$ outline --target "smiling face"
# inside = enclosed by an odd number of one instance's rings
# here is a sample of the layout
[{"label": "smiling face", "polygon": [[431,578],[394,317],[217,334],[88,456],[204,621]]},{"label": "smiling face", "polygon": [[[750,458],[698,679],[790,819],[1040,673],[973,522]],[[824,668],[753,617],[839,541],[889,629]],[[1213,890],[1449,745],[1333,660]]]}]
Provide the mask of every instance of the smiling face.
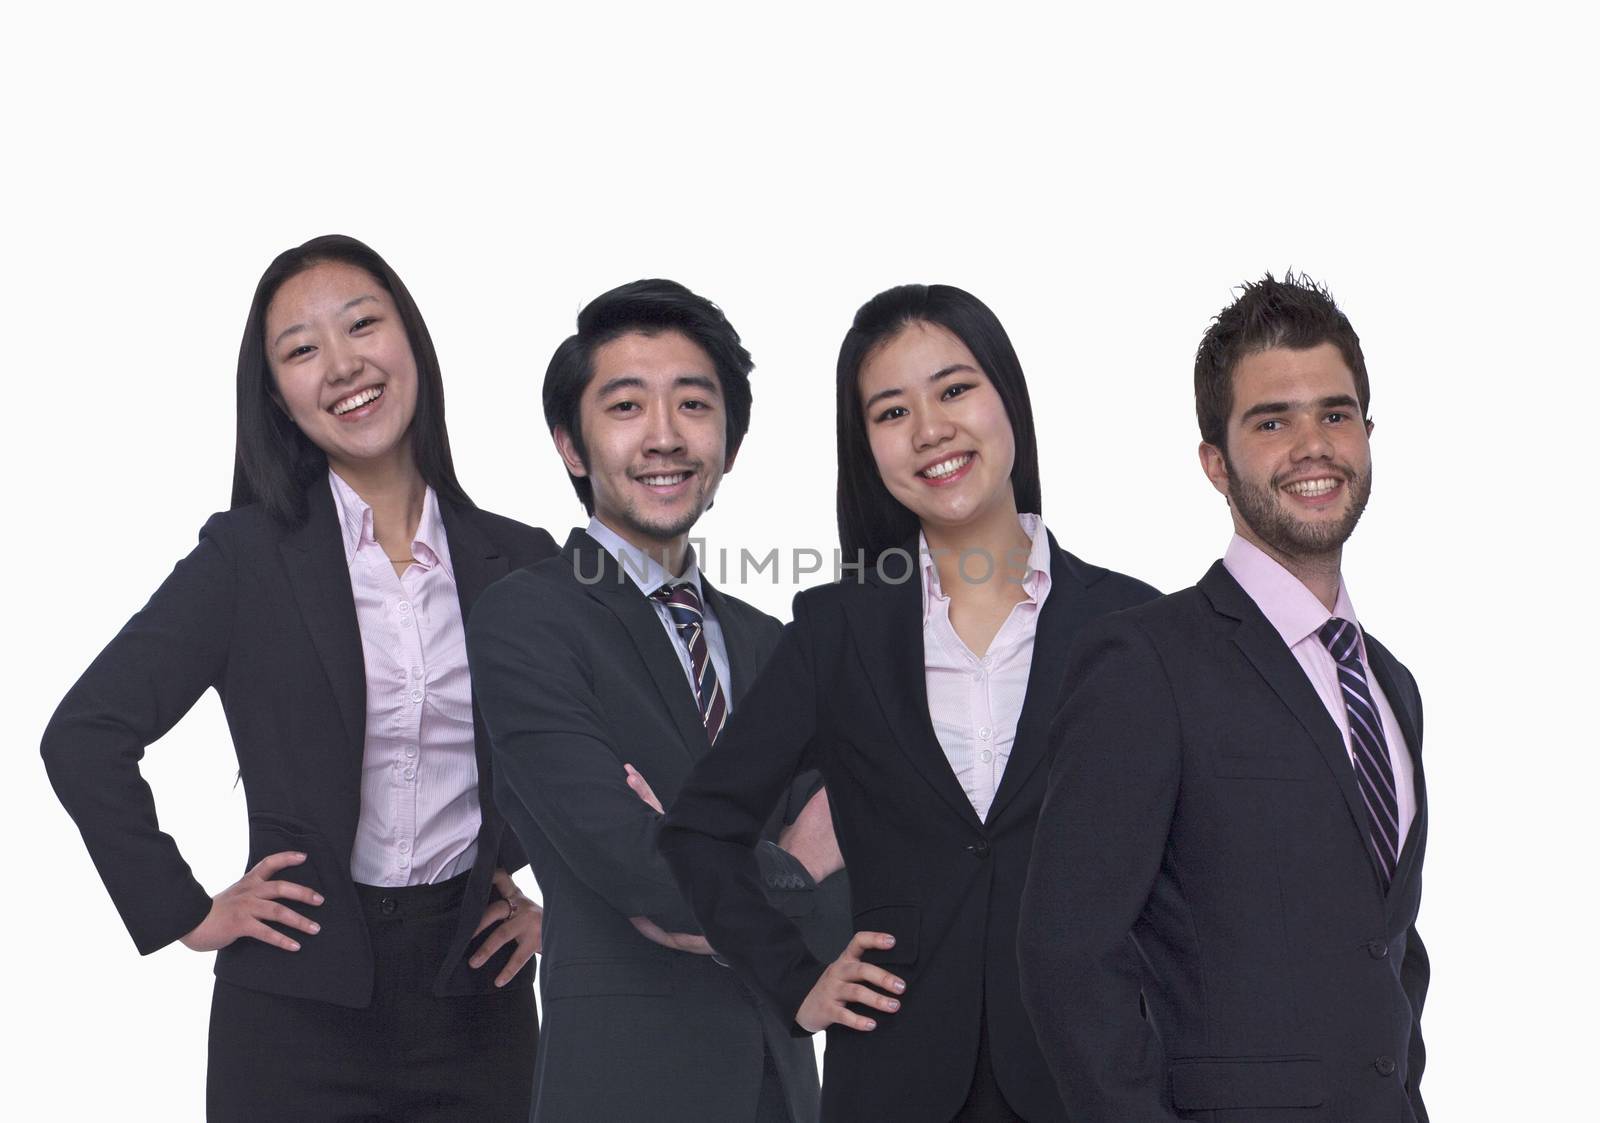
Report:
[{"label": "smiling face", "polygon": [[416,409],[418,376],[411,345],[389,292],[367,271],[342,261],[320,262],[284,281],[272,298],[265,317],[266,353],[280,404],[312,443],[322,450],[335,470],[365,472],[387,461],[410,462],[409,431]]},{"label": "smiling face", "polygon": [[956,335],[939,325],[915,320],[874,350],[861,366],[858,383],[870,447],[879,473],[889,493],[916,516],[926,532],[956,531],[1005,516],[1015,523],[1016,507],[1010,478],[1016,454],[1012,428],[998,392],[968,348]]},{"label": "smiling face", "polygon": [[710,506],[723,473],[732,467],[733,457],[726,454],[726,416],[715,365],[705,350],[680,331],[668,330],[651,336],[631,331],[594,349],[591,377],[580,400],[579,417],[585,457],[565,429],[556,429],[556,444],[571,474],[588,478],[593,486],[594,515],[630,543],[652,554],[675,553],[701,514]]},{"label": "smiling face", "polygon": [[1229,497],[1236,531],[1280,561],[1300,561],[1330,556],[1337,558],[1365,508],[1371,488],[1370,423],[1363,421],[1354,378],[1336,346],[1326,343],[1304,350],[1275,348],[1249,355],[1237,363],[1232,376],[1233,406],[1228,422],[1226,451],[1202,443],[1202,463],[1215,488]]}]

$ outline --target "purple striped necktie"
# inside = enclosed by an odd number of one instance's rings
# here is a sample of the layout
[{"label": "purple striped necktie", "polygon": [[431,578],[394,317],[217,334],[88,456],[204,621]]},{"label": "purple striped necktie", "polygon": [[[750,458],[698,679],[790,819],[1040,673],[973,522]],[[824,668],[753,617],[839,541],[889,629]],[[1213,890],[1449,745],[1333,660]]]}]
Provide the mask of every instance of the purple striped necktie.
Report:
[{"label": "purple striped necktie", "polygon": [[701,600],[692,582],[662,585],[649,598],[666,606],[680,641],[689,653],[696,699],[709,743],[714,743],[724,724],[726,715],[726,699],[711,659],[704,629],[704,614]]},{"label": "purple striped necktie", "polygon": [[1317,633],[1337,664],[1338,677],[1346,708],[1357,781],[1368,811],[1370,840],[1386,888],[1391,883],[1397,861],[1399,840],[1398,803],[1395,778],[1382,723],[1372,697],[1360,655],[1359,630],[1353,623],[1332,616]]}]

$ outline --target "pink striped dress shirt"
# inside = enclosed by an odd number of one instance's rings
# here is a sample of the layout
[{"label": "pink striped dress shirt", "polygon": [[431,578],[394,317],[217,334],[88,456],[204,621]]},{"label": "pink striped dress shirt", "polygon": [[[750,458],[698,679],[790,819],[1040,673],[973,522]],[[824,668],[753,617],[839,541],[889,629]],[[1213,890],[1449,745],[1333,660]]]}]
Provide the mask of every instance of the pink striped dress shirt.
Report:
[{"label": "pink striped dress shirt", "polygon": [[[1236,533],[1223,560],[1226,569],[1254,601],[1290,649],[1340,731],[1355,768],[1348,715],[1338,677],[1337,664],[1317,633],[1326,621],[1335,616],[1360,626],[1342,576],[1334,610],[1330,613],[1320,600],[1284,567],[1253,544]],[[1416,812],[1413,761],[1393,711],[1371,667],[1362,635],[1359,650],[1368,685],[1381,720],[1395,779],[1399,819],[1398,844],[1403,845]]]},{"label": "pink striped dress shirt", "polygon": [[[950,597],[941,590],[938,571],[925,539],[919,535],[923,598],[923,641],[929,714],[940,746],[980,820],[985,820],[1010,756],[1028,684],[1038,619],[1051,585],[1051,557],[1047,531],[1038,515],[1021,513],[1018,520],[1031,543],[1023,585],[1026,598],[1016,604],[982,656],[972,654],[949,620]],[[973,557],[963,571],[974,581],[984,577],[987,562]],[[1000,578],[1005,559],[994,559],[995,580]]]},{"label": "pink striped dress shirt", "polygon": [[415,562],[398,577],[374,534],[371,508],[335,472],[328,473],[340,521],[366,669],[366,719],[359,822],[351,857],[352,879],[365,885],[394,886],[437,883],[471,870],[481,823],[471,689],[460,606],[446,537],[433,488],[426,491],[422,516],[410,550]]}]

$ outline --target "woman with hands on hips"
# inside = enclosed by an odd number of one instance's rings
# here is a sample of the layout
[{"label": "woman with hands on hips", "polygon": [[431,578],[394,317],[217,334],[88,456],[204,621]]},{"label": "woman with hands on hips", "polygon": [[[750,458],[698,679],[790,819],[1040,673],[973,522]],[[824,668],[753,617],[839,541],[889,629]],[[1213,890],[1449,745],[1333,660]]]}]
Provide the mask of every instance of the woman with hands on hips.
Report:
[{"label": "woman with hands on hips", "polygon": [[[1000,322],[978,298],[950,286],[905,285],[879,294],[860,309],[840,351],[837,372],[838,507],[843,579],[797,595],[793,620],[745,701],[668,812],[659,842],[711,945],[805,1032],[828,1031],[822,1094],[824,1119],[1065,1121],[1065,1114],[1021,1003],[1015,948],[1017,913],[1046,779],[1047,728],[1062,686],[1057,671],[1076,630],[1091,618],[1155,596],[1145,584],[1083,562],[1060,548],[1042,523],[1034,418],[1020,363]],[[776,793],[802,767],[821,771],[850,883],[855,936],[833,963],[819,963],[756,888],[751,846]]]},{"label": "woman with hands on hips", "polygon": [[[526,1119],[538,1029],[530,978],[543,916],[509,876],[526,861],[490,801],[489,748],[474,707],[462,623],[477,595],[499,575],[556,553],[547,533],[475,508],[454,477],[439,366],[426,325],[404,284],[374,251],[350,237],[323,236],[278,255],[259,281],[246,323],[237,372],[237,435],[232,508],[205,523],[198,544],[70,689],[46,729],[41,749],[49,772],[141,954],[180,940],[194,951],[218,951],[208,1051],[207,1114],[213,1120]],[[210,688],[217,689],[230,728],[249,811],[248,871],[214,897],[195,879],[172,837],[162,832],[138,760]]]}]

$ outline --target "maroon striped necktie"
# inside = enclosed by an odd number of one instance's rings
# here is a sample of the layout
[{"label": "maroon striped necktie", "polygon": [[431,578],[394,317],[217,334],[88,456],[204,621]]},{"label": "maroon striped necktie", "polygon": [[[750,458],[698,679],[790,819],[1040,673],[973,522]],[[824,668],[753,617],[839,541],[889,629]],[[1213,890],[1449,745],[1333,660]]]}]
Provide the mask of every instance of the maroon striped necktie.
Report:
[{"label": "maroon striped necktie", "polygon": [[704,612],[700,598],[691,582],[664,585],[651,594],[649,598],[666,606],[680,640],[689,653],[696,699],[709,743],[714,743],[724,724],[726,715],[726,699],[711,659],[704,628]]},{"label": "maroon striped necktie", "polygon": [[1370,841],[1386,886],[1391,882],[1397,862],[1399,839],[1398,806],[1396,782],[1382,723],[1373,700],[1360,656],[1359,631],[1355,624],[1332,616],[1317,633],[1337,663],[1338,677],[1346,708],[1356,775],[1368,812]]}]

